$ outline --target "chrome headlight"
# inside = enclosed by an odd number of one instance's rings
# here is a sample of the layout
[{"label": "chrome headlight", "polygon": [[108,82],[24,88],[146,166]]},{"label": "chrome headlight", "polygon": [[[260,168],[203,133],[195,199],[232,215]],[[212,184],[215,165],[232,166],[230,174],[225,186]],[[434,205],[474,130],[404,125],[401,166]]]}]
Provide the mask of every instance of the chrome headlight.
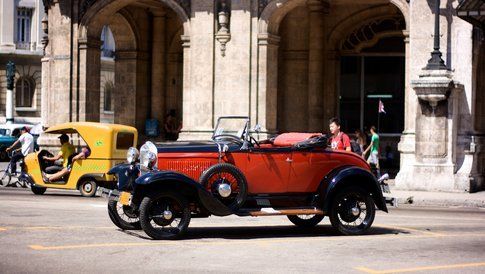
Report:
[{"label": "chrome headlight", "polygon": [[158,151],[156,147],[152,142],[148,141],[140,148],[140,163],[142,167],[149,169],[151,169],[157,166],[157,155]]},{"label": "chrome headlight", "polygon": [[139,156],[139,151],[135,148],[134,147],[130,147],[127,152],[127,162],[131,164],[134,163],[138,160]]}]

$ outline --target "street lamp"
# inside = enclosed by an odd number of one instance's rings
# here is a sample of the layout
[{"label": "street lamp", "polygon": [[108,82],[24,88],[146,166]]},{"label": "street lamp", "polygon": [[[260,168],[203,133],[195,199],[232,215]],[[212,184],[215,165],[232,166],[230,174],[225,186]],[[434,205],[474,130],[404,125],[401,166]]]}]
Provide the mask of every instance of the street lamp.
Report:
[{"label": "street lamp", "polygon": [[439,22],[440,10],[440,0],[435,0],[435,19],[434,42],[434,49],[431,53],[431,57],[428,61],[428,63],[424,69],[429,70],[446,70],[447,68],[445,65],[444,60],[441,58],[442,54],[440,51],[440,29],[439,31],[440,26]]},{"label": "street lamp", "polygon": [[13,123],[14,119],[13,118],[13,92],[15,77],[16,68],[14,63],[10,60],[6,65],[7,88],[6,101],[6,119],[7,123]]}]

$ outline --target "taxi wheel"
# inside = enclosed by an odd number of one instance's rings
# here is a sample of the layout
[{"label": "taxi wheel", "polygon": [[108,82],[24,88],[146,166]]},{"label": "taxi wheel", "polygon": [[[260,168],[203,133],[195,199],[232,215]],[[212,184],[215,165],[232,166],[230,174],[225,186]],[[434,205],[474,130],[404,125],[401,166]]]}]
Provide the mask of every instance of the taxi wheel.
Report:
[{"label": "taxi wheel", "polygon": [[46,192],[46,188],[34,186],[31,186],[31,190],[34,194],[39,195],[41,195],[45,193]]},{"label": "taxi wheel", "polygon": [[135,211],[132,207],[128,206],[121,205],[118,201],[113,199],[114,200],[109,200],[108,205],[108,210],[109,216],[112,222],[118,227],[123,230],[140,230],[141,228],[139,217],[139,213]]},{"label": "taxi wheel", "polygon": [[94,197],[96,193],[97,188],[97,184],[95,180],[91,178],[86,178],[88,179],[84,179],[79,185],[79,190],[82,196],[87,197]]},{"label": "taxi wheel", "polygon": [[352,186],[344,189],[337,194],[332,202],[329,214],[331,224],[340,234],[347,235],[360,235],[366,233],[373,223],[375,216],[375,205],[373,200],[369,193],[361,188]]},{"label": "taxi wheel", "polygon": [[287,216],[290,221],[298,227],[309,228],[313,227],[317,225],[323,220],[324,216],[325,215],[318,215],[314,214],[316,215],[289,215]]},{"label": "taxi wheel", "polygon": [[146,234],[152,238],[158,240],[170,240],[178,238],[184,234],[190,222],[191,214],[187,200],[182,196],[176,193],[170,192],[162,192],[143,198],[143,199],[140,205],[140,220],[141,226]]}]

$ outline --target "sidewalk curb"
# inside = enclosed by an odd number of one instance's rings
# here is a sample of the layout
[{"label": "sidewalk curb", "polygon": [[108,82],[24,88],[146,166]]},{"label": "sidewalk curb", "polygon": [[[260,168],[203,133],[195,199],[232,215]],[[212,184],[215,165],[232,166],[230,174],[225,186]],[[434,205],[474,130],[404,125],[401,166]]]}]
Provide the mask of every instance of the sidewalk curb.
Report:
[{"label": "sidewalk curb", "polygon": [[453,207],[476,208],[480,208],[485,209],[485,201],[481,200],[471,200],[467,199],[463,200],[443,199],[430,199],[416,198],[411,196],[407,198],[401,197],[397,197],[398,207],[401,205],[421,207]]}]

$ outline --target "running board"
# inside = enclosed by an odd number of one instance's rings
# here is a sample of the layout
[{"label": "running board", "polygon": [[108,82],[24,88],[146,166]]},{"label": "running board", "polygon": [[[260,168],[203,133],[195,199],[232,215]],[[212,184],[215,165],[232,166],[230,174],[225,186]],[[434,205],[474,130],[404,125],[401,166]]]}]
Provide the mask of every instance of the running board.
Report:
[{"label": "running board", "polygon": [[325,214],[321,209],[315,208],[290,209],[283,209],[265,208],[261,208],[261,210],[257,211],[250,211],[248,212],[250,216],[268,216],[287,215],[323,215]]}]

